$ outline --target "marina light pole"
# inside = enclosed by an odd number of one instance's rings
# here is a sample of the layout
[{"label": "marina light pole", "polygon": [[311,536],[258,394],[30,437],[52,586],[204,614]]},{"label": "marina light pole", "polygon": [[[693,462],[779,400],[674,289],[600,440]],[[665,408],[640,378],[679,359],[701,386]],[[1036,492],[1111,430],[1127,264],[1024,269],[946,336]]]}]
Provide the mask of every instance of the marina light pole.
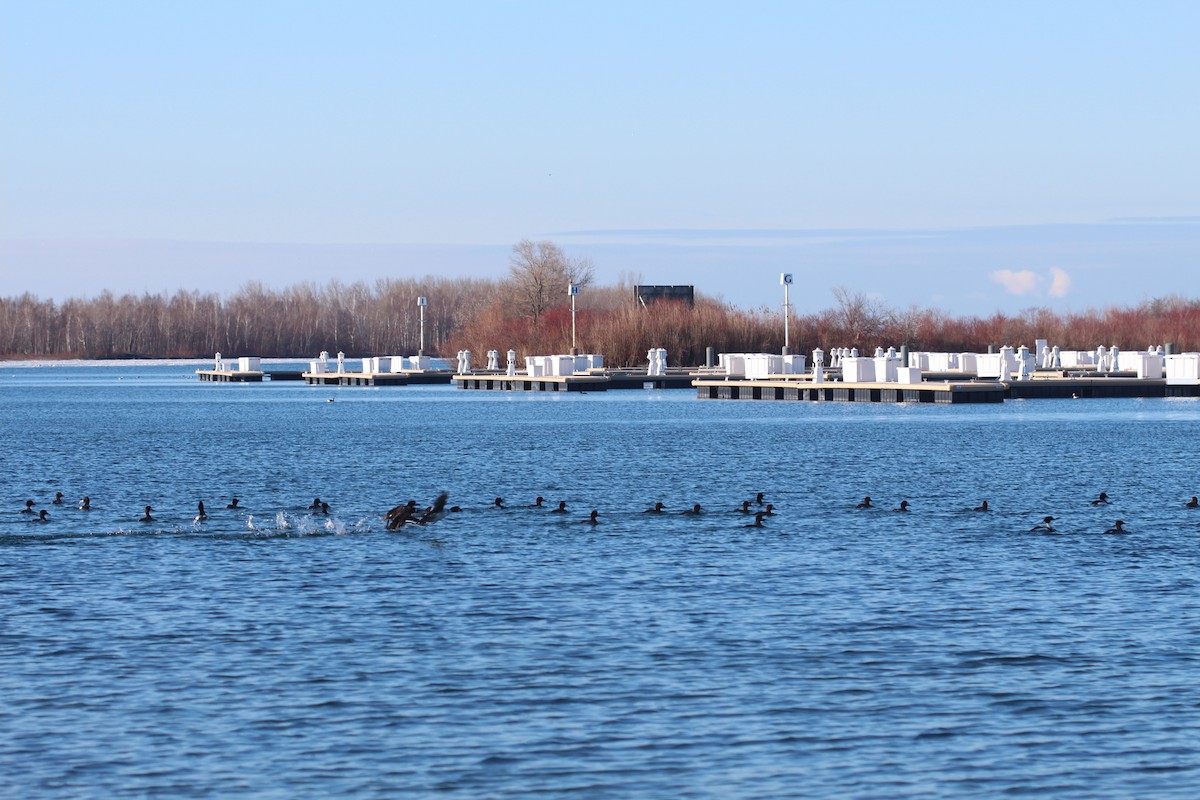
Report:
[{"label": "marina light pole", "polygon": [[417,356],[424,356],[425,340],[425,319],[424,314],[427,303],[427,298],[423,296],[417,297],[417,303],[420,313],[420,348]]},{"label": "marina light pole", "polygon": [[571,282],[568,286],[568,293],[571,299],[572,336],[571,355],[578,355],[578,349],[576,345],[576,297],[579,293],[579,286]]},{"label": "marina light pole", "polygon": [[785,337],[783,355],[790,355],[789,321],[790,315],[789,288],[793,281],[793,275],[790,273],[781,273],[780,278],[780,282],[784,289],[784,333]]}]

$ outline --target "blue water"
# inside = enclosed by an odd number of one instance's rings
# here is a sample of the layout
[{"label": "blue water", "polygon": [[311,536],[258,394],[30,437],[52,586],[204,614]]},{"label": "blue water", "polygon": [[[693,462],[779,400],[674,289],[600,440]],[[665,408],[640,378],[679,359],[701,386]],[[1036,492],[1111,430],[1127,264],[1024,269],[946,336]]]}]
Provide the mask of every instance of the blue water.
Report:
[{"label": "blue water", "polygon": [[[1182,507],[1200,488],[1193,452],[1200,435],[1200,403],[1188,400],[1034,401],[963,407],[696,400],[690,391],[509,395],[434,387],[347,388],[198,384],[189,364],[0,368],[0,475],[0,777],[10,797],[721,797],[1194,797],[1200,774],[1200,513]],[[426,504],[442,489],[465,510],[428,527],[386,532],[379,515],[411,496]],[[759,490],[780,512],[759,530],[730,510]],[[487,507],[497,495],[517,507],[539,495],[568,502],[569,514]],[[659,499],[675,512],[699,502],[710,512],[697,518],[640,513]],[[55,491],[92,498],[93,512],[48,504]],[[29,497],[51,513],[44,526],[17,512]],[[1028,532],[1047,513],[1060,518],[1054,535]],[[305,511],[316,496],[331,503],[328,518]],[[1118,516],[1128,522],[1129,536],[1103,535]],[[913,504],[909,515],[890,512],[902,498]],[[881,510],[854,509],[869,494]],[[201,498],[211,518],[192,522]],[[1089,505],[1102,489],[1114,505]],[[148,503],[157,522],[136,521]],[[237,494],[246,510],[223,508]],[[581,522],[594,507],[602,524]],[[986,498],[992,513],[969,512]]]}]

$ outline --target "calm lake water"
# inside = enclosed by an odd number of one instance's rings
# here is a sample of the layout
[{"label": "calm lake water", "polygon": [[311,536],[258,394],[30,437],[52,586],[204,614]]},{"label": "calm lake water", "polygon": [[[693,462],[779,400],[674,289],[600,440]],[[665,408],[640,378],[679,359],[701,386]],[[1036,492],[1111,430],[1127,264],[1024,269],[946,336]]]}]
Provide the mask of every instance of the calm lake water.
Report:
[{"label": "calm lake water", "polygon": [[[1199,489],[1200,404],[1192,400],[1026,401],[993,406],[873,405],[697,400],[689,390],[558,395],[468,392],[446,387],[325,388],[297,384],[215,385],[196,382],[193,363],[0,367],[0,475],[0,774],[8,797],[568,797],[605,798],[922,797],[1193,798],[1200,783],[1200,512],[1183,506]],[[410,497],[425,505],[442,489],[464,510],[433,525],[388,533],[379,516]],[[761,490],[779,512],[758,529],[730,510]],[[524,508],[537,495],[569,504],[565,516]],[[92,500],[92,512],[49,504],[55,491]],[[29,497],[51,513],[43,526],[18,511]],[[1055,535],[1028,532],[1047,513],[1059,518]],[[316,496],[331,504],[327,518],[305,510]],[[1103,535],[1117,517],[1127,521],[1129,536]],[[676,514],[643,514],[657,500]],[[869,494],[880,510],[854,509]],[[202,498],[210,519],[192,522]],[[1089,504],[1103,489],[1113,505]],[[498,495],[514,508],[487,509]],[[156,522],[137,522],[148,503]],[[696,502],[707,514],[679,515]],[[235,494],[245,510],[224,509]],[[904,498],[912,513],[890,512]],[[969,511],[987,498],[991,513]],[[601,525],[582,523],[597,508]]]}]

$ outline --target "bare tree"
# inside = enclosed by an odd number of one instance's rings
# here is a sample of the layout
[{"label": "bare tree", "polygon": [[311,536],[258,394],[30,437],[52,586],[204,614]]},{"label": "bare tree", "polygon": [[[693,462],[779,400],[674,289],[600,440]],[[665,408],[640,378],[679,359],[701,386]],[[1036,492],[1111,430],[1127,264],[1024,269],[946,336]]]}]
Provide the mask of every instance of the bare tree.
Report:
[{"label": "bare tree", "polygon": [[588,286],[593,282],[595,269],[593,260],[588,255],[567,259],[566,277],[569,283],[582,287]]},{"label": "bare tree", "polygon": [[514,306],[522,316],[531,317],[536,323],[546,310],[565,302],[569,283],[584,287],[592,282],[594,275],[594,266],[591,259],[585,257],[570,259],[556,243],[549,241],[536,242],[524,239],[514,245],[510,259],[510,273],[508,287]]},{"label": "bare tree", "polygon": [[868,341],[873,341],[890,321],[891,313],[880,301],[860,292],[854,292],[844,286],[836,286],[831,290],[837,305],[835,314],[843,328],[843,334],[849,338],[853,346],[858,346]]}]

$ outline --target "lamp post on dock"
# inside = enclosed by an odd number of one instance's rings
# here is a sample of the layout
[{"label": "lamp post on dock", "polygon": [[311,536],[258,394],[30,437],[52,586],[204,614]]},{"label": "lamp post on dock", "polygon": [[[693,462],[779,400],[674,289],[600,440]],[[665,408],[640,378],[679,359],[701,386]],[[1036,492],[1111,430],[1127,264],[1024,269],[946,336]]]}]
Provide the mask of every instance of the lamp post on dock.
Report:
[{"label": "lamp post on dock", "polygon": [[576,345],[576,297],[579,293],[579,286],[571,282],[568,286],[568,293],[571,299],[572,336],[571,355],[578,355],[578,349]]},{"label": "lamp post on dock", "polygon": [[425,338],[425,324],[424,314],[427,303],[427,298],[420,295],[417,299],[417,303],[420,313],[420,348],[418,352],[418,356],[424,356]]},{"label": "lamp post on dock", "polygon": [[790,273],[781,273],[780,278],[780,282],[784,289],[784,330],[785,338],[783,351],[783,355],[791,355],[789,332],[790,304],[789,299],[789,288],[793,281],[793,275]]}]

